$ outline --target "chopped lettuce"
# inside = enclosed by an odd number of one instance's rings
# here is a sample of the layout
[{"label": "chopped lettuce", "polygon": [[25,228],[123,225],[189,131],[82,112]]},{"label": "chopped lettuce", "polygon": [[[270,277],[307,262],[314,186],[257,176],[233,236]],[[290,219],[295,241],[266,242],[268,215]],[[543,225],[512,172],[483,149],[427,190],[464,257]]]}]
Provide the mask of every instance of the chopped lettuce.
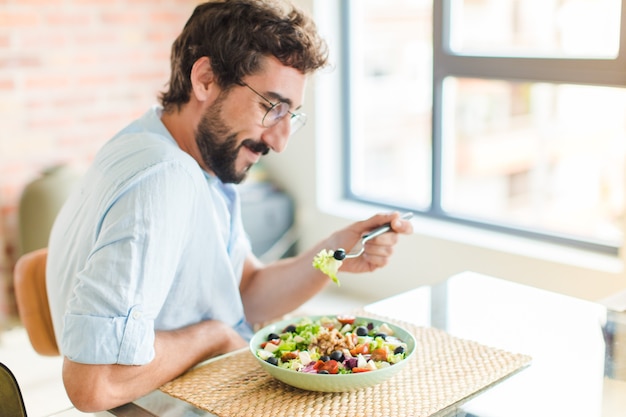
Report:
[{"label": "chopped lettuce", "polygon": [[323,249],[313,258],[313,266],[320,271],[331,278],[331,280],[337,284],[337,286],[341,286],[337,276],[338,271],[343,262],[334,258],[333,252],[325,249]]}]

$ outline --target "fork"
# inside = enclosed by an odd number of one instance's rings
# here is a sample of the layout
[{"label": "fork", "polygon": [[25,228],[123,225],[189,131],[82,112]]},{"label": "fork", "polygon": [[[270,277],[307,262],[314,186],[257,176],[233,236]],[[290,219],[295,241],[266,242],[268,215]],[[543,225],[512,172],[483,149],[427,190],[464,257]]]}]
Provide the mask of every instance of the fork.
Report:
[{"label": "fork", "polygon": [[[333,254],[333,258],[339,261],[343,261],[345,259],[355,258],[359,256],[364,252],[365,248],[365,243],[370,240],[391,230],[390,222],[381,226],[362,236],[357,246],[354,247],[350,253],[346,253],[345,249],[341,248],[337,249]],[[406,220],[410,219],[414,214],[410,212],[408,212],[403,214],[400,218]]]}]

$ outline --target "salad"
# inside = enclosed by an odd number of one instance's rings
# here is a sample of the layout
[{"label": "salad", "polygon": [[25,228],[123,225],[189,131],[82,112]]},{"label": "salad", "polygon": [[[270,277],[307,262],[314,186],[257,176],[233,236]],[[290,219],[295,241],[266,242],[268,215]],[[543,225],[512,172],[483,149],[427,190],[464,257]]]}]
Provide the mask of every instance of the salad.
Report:
[{"label": "salad", "polygon": [[280,334],[270,333],[255,352],[259,358],[275,366],[300,372],[314,374],[345,374],[367,372],[391,366],[405,359],[407,352],[407,344],[394,336],[394,330],[384,323],[376,325],[364,318],[356,318],[352,316],[336,316],[334,317],[324,317],[314,320],[307,318],[286,326]]},{"label": "salad", "polygon": [[333,252],[325,249],[323,249],[313,258],[313,266],[329,277],[337,286],[341,286],[337,276],[338,271],[343,262],[334,258]]}]

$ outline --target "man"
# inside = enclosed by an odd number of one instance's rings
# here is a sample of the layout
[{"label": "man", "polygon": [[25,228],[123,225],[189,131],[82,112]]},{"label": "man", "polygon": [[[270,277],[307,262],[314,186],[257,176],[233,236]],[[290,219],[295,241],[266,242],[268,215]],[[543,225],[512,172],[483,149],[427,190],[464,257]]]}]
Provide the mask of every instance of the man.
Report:
[{"label": "man", "polygon": [[[82,181],[59,214],[51,233],[47,270],[50,303],[57,340],[64,358],[63,379],[69,397],[78,409],[90,412],[108,409],[133,400],[149,392],[207,358],[246,346],[251,333],[249,323],[266,321],[293,310],[328,284],[329,279],[310,265],[315,254],[322,249],[352,247],[363,233],[390,221],[394,232],[411,233],[411,226],[396,214],[378,215],[340,230],[309,250],[293,258],[263,266],[253,255],[241,222],[238,196],[233,184],[243,181],[249,168],[269,151],[282,152],[291,133],[306,121],[298,111],[303,99],[306,77],[327,63],[325,47],[309,17],[288,5],[258,0],[211,1],[197,7],[172,47],[172,72],[168,90],[160,96],[162,107],[153,108],[106,143]],[[396,233],[387,233],[369,242],[363,257],[345,261],[341,269],[350,272],[371,271],[386,264],[398,237]]]}]

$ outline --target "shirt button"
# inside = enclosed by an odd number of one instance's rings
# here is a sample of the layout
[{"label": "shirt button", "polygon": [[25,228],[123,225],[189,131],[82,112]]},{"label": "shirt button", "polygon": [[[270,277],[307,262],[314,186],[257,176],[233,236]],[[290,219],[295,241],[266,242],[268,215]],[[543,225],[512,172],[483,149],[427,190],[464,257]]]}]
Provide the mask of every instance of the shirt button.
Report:
[{"label": "shirt button", "polygon": [[133,319],[137,320],[141,318],[141,312],[137,311],[133,311],[132,316]]}]

